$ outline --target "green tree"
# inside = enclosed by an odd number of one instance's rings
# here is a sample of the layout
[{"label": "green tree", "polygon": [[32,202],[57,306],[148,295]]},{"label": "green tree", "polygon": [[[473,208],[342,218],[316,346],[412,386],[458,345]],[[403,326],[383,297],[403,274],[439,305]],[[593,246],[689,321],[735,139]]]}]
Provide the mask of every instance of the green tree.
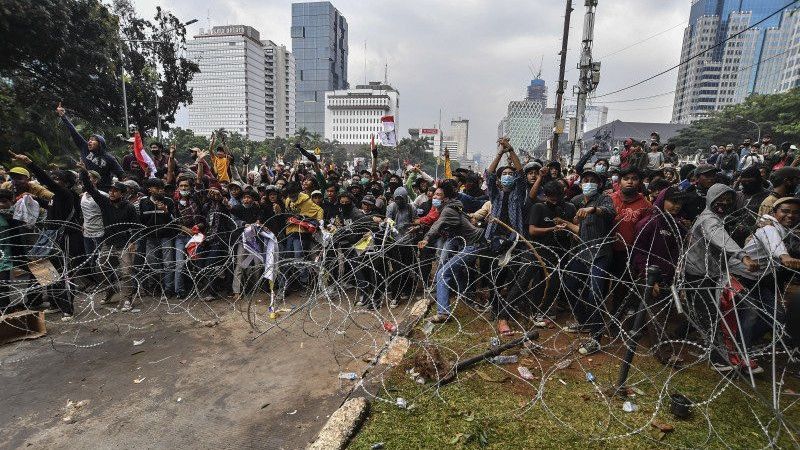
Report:
[{"label": "green tree", "polygon": [[747,138],[755,140],[758,134],[758,128],[747,120],[760,124],[762,134],[772,134],[774,144],[786,141],[794,143],[800,142],[800,87],[783,93],[767,95],[755,94],[748,97],[743,103],[727,107],[712,114],[709,118],[696,121],[682,130],[669,141],[679,147],[682,154],[693,154],[699,149],[706,151],[712,145],[733,143],[738,144]]}]

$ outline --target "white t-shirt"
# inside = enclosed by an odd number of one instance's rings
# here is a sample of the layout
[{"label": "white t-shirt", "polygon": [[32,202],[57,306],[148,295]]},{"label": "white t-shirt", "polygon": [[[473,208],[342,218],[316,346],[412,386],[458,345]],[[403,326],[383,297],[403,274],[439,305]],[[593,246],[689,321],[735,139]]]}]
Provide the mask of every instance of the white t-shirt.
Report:
[{"label": "white t-shirt", "polygon": [[663,152],[660,151],[656,152],[647,152],[648,162],[648,169],[653,170],[657,170],[663,167],[664,159]]},{"label": "white t-shirt", "polygon": [[[99,206],[89,194],[85,192],[81,197],[80,204],[83,216],[83,236],[89,238],[98,238],[104,236],[104,228],[101,210]],[[100,190],[101,195],[107,196],[108,195]]]},{"label": "white t-shirt", "polygon": [[774,223],[773,224],[758,228],[753,235],[747,240],[743,249],[751,259],[758,263],[759,267],[758,271],[750,272],[743,269],[741,265],[732,265],[731,272],[736,275],[752,280],[757,280],[767,271],[771,271],[776,265],[780,264],[780,257],[789,254],[783,241],[788,232],[780,224]]}]

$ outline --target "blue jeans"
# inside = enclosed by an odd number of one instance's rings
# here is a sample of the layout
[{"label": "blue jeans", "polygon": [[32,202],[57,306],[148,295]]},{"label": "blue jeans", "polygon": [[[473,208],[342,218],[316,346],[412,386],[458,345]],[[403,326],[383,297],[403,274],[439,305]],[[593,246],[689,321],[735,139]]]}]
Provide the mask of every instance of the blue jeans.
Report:
[{"label": "blue jeans", "polygon": [[174,239],[170,238],[160,238],[148,237],[146,241],[146,260],[148,267],[157,275],[160,271],[162,280],[161,285],[165,293],[175,293],[175,277],[173,264],[175,252],[174,247]]},{"label": "blue jeans", "polygon": [[175,239],[175,262],[174,283],[175,293],[185,293],[184,282],[184,271],[187,259],[187,255],[185,249],[185,247],[191,237],[185,234],[179,234]]},{"label": "blue jeans", "polygon": [[461,251],[447,260],[437,271],[435,276],[436,290],[437,312],[440,314],[450,314],[449,301],[450,289],[457,293],[464,292],[467,286],[467,275],[468,267],[474,263],[477,257],[478,251],[478,247],[474,245],[466,245]]},{"label": "blue jeans", "polygon": [[294,264],[298,265],[291,271],[297,273],[297,280],[301,283],[308,283],[309,279],[308,271],[304,268],[300,268],[309,253],[311,246],[308,238],[306,238],[300,233],[289,233],[286,238],[286,253],[288,258],[295,259],[296,261],[289,264]]},{"label": "blue jeans", "polygon": [[605,296],[607,292],[609,274],[610,258],[606,256],[594,258],[590,266],[584,259],[591,256],[583,252],[579,257],[574,257],[568,264],[564,275],[568,297],[576,319],[579,324],[588,328],[592,336],[597,340],[601,336],[604,326],[602,309]]}]

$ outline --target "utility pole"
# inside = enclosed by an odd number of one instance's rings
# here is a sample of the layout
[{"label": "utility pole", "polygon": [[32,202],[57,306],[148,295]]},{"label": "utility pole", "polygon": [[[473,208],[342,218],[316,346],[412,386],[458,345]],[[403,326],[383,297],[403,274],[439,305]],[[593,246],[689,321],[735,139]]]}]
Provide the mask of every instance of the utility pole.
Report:
[{"label": "utility pole", "polygon": [[562,117],[563,101],[563,96],[566,86],[565,75],[565,71],[569,32],[570,17],[573,10],[572,5],[572,0],[566,0],[566,4],[563,33],[562,36],[562,45],[560,53],[560,57],[559,78],[556,93],[555,116],[552,141],[547,153],[547,161],[554,161],[554,151],[556,158],[558,155],[558,148],[559,134],[563,132],[564,124]]},{"label": "utility pole", "polygon": [[600,62],[593,62],[591,53],[593,38],[593,32],[595,16],[595,9],[599,0],[585,0],[586,11],[584,21],[581,58],[578,67],[580,70],[580,80],[577,89],[577,101],[575,135],[575,140],[571,151],[570,164],[574,164],[576,150],[581,154],[583,145],[583,130],[587,98],[589,93],[592,92],[599,82],[599,78]]}]

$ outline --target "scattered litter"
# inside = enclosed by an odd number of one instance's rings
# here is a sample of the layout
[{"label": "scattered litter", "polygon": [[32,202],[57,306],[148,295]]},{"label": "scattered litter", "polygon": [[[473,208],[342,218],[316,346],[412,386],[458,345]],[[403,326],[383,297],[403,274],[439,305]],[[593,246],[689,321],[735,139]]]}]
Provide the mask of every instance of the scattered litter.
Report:
[{"label": "scattered litter", "polygon": [[83,400],[75,402],[68,400],[67,404],[65,407],[65,414],[62,418],[62,421],[66,423],[72,423],[76,420],[74,418],[79,409],[83,408],[85,406],[89,403],[89,400]]},{"label": "scattered litter", "polygon": [[663,433],[671,432],[674,431],[674,426],[670,424],[658,422],[654,420],[651,422],[651,426],[657,429]]},{"label": "scattered litter", "polygon": [[534,378],[533,374],[531,372],[527,367],[523,366],[518,366],[518,372],[523,379],[528,380],[533,380]]},{"label": "scattered litter", "polygon": [[354,380],[358,379],[358,375],[354,372],[340,372],[338,376],[339,379]]},{"label": "scattered litter", "polygon": [[171,355],[156,361],[151,361],[147,363],[151,364],[156,364],[171,358],[175,355]]},{"label": "scattered litter", "polygon": [[642,390],[634,386],[633,386],[629,388],[632,391],[636,394],[641,396],[645,394]]},{"label": "scattered litter", "polygon": [[145,339],[141,339],[143,340],[133,340],[133,346],[138,346],[144,343],[145,341]]},{"label": "scattered litter", "polygon": [[344,335],[345,333],[345,331],[343,330],[337,330],[335,333],[338,335]]},{"label": "scattered litter", "polygon": [[185,364],[183,365],[187,364],[187,360],[180,360],[180,362],[179,360],[180,364]]},{"label": "scattered litter", "polygon": [[131,352],[131,356],[135,355],[146,352],[143,350],[138,350],[136,351],[132,353]]},{"label": "scattered litter", "polygon": [[495,336],[490,339],[490,347],[494,348],[499,346],[501,342],[499,338]]},{"label": "scattered litter", "polygon": [[518,362],[518,355],[499,355],[489,359],[489,361],[494,364],[514,364]]},{"label": "scattered litter", "polygon": [[263,409],[270,405],[270,403],[268,402],[263,404],[262,405],[260,408],[261,409]]},{"label": "scattered litter", "polygon": [[558,381],[564,385],[566,386],[567,385],[566,381],[562,380],[564,379],[558,378]]},{"label": "scattered litter", "polygon": [[397,329],[396,325],[393,323],[389,321],[384,321],[383,326],[384,330],[390,333],[394,333]]},{"label": "scattered litter", "polygon": [[371,445],[371,450],[380,450],[384,448],[384,444],[383,442],[379,442]]},{"label": "scattered litter", "polygon": [[635,404],[629,401],[625,401],[623,404],[623,411],[629,413],[634,412],[638,410],[638,405]]},{"label": "scattered litter", "polygon": [[586,375],[587,382],[594,383],[596,379],[594,375],[590,372],[587,372]]},{"label": "scattered litter", "polygon": [[300,344],[300,348],[303,349],[304,347],[304,342],[301,342]]},{"label": "scattered litter", "polygon": [[182,397],[178,397],[177,400],[177,402],[181,402],[182,401]]},{"label": "scattered litter", "polygon": [[141,309],[137,308],[130,310],[131,313],[137,313],[141,312]]},{"label": "scattered litter", "polygon": [[206,327],[214,327],[219,324],[219,321],[217,320],[205,320],[207,321],[202,321],[201,324]]},{"label": "scattered litter", "polygon": [[294,415],[299,411],[295,409],[296,410],[291,411],[293,412],[288,412],[287,415]]},{"label": "scattered litter", "polygon": [[139,384],[143,382],[146,378],[147,377],[140,377],[142,378],[135,379],[132,381],[136,384]]},{"label": "scattered litter", "polygon": [[423,325],[422,330],[425,335],[429,335],[433,332],[434,328],[434,324],[431,322],[425,322],[425,325]]},{"label": "scattered litter", "polygon": [[405,409],[408,407],[406,399],[405,399],[401,397],[397,397],[396,401],[396,405],[400,408]]},{"label": "scattered litter", "polygon": [[565,359],[567,360],[560,361],[553,366],[558,370],[563,370],[567,368],[571,365],[573,361],[570,359]]}]

